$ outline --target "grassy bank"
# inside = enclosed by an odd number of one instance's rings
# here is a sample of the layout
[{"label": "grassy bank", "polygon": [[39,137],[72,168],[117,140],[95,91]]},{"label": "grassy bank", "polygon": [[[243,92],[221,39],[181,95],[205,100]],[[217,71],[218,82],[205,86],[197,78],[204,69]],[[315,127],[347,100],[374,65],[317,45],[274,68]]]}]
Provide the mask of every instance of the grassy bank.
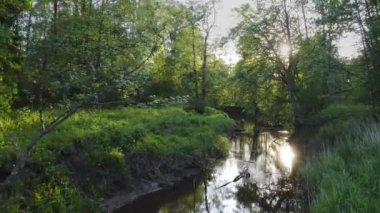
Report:
[{"label": "grassy bank", "polygon": [[[337,110],[337,112],[346,116],[334,116],[334,120],[320,127],[318,133],[309,141],[314,148],[317,144],[324,147],[322,153],[313,158],[307,166],[303,169],[302,176],[307,187],[312,212],[379,212],[380,208],[378,204],[380,200],[380,160],[379,156],[380,150],[380,125],[363,119],[366,114],[354,107],[357,116],[351,116],[343,110]],[[335,115],[338,113],[331,113]]]},{"label": "grassy bank", "polygon": [[[226,154],[228,144],[223,136],[233,122],[224,114],[211,109],[204,115],[187,112],[179,108],[149,109],[123,108],[112,110],[96,110],[82,111],[74,115],[66,121],[56,130],[43,139],[34,149],[28,167],[29,176],[17,184],[11,197],[1,200],[0,208],[8,212],[31,211],[55,212],[80,211],[99,211],[99,206],[102,200],[120,187],[128,188],[134,174],[130,168],[137,168],[131,160],[148,158],[155,156],[179,159],[191,158],[196,159],[204,159],[210,157],[220,157]],[[8,174],[15,162],[15,156],[16,152],[26,146],[31,138],[39,131],[39,117],[36,113],[24,112],[20,111],[11,118],[2,118],[1,122],[0,149],[0,175],[1,181]],[[47,117],[53,117],[53,113]]]}]

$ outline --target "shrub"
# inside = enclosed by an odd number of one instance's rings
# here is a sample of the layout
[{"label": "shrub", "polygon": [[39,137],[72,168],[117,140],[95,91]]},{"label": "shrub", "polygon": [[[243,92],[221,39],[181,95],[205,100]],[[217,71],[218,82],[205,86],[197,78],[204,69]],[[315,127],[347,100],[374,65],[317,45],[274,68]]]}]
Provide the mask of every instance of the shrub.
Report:
[{"label": "shrub", "polygon": [[362,104],[332,104],[334,105],[330,105],[319,113],[314,117],[314,122],[320,125],[322,125],[326,123],[333,123],[335,124],[344,121],[355,119],[360,119],[368,117],[370,114],[370,107],[366,105]]}]

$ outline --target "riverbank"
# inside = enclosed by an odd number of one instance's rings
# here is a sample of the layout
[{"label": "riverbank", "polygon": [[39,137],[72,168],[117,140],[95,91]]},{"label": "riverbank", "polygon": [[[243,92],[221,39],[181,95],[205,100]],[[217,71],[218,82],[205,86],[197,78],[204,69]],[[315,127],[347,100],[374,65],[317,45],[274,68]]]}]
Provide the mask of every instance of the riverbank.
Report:
[{"label": "riverbank", "polygon": [[[377,204],[380,199],[380,185],[379,183],[380,159],[377,154],[380,153],[380,125],[371,119],[366,119],[369,117],[368,108],[362,107],[335,106],[335,109],[330,109],[321,113],[318,120],[321,121],[324,117],[323,125],[319,125],[310,136],[310,130],[304,135],[302,139],[306,146],[305,152],[308,157],[303,158],[304,163],[300,175],[304,185],[304,196],[307,207],[312,212],[379,212],[380,208]],[[306,137],[307,133],[310,137]]]},{"label": "riverbank", "polygon": [[[198,173],[213,158],[221,158],[227,154],[228,146],[227,140],[223,137],[231,126],[233,122],[223,113],[210,108],[203,116],[177,108],[151,109],[121,108],[112,110],[97,110],[81,111],[70,118],[55,131],[48,135],[33,151],[27,167],[29,171],[28,177],[24,177],[13,190],[12,195],[6,199],[1,199],[0,208],[5,211],[54,211],[58,209],[64,212],[72,211],[76,212],[87,211],[96,212],[113,210],[146,193],[168,187]],[[15,117],[1,120],[2,132],[0,147],[1,154],[0,163],[0,177],[2,181],[10,171],[15,161],[16,149],[12,145],[11,140],[20,148],[25,147],[29,139],[38,132],[39,124],[39,117],[37,113],[20,112]]]},{"label": "riverbank", "polygon": [[340,134],[336,136],[333,142],[335,146],[331,146],[318,156],[314,157],[305,167],[302,173],[310,208],[312,212],[379,212],[380,208],[377,203],[380,199],[380,186],[379,182],[380,178],[378,171],[380,171],[380,159],[377,154],[380,153],[380,125],[373,123],[349,124],[346,129]]}]

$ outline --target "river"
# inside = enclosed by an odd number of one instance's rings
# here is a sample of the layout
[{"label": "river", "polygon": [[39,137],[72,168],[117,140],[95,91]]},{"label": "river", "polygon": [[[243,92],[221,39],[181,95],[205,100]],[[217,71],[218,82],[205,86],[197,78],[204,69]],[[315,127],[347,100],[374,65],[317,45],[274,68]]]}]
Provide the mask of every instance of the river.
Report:
[{"label": "river", "polygon": [[[168,191],[158,193],[139,200],[132,204],[123,208],[123,212],[158,212],[162,213],[177,212],[237,212],[241,213],[248,212],[299,212],[299,206],[295,194],[294,181],[292,177],[292,172],[296,157],[291,147],[287,142],[289,133],[285,131],[277,132],[262,132],[255,141],[250,135],[244,134],[235,137],[231,139],[231,147],[228,157],[224,160],[217,163],[214,167],[204,174],[195,178],[191,181],[184,183],[177,187]],[[235,182],[230,182],[246,168],[251,176],[242,178]]]}]

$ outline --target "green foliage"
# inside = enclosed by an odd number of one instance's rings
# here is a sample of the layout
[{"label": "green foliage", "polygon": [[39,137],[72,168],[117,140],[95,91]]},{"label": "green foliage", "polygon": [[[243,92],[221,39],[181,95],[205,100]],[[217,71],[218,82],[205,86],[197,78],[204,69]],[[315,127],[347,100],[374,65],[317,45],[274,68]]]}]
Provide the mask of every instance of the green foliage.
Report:
[{"label": "green foliage", "polygon": [[52,179],[47,182],[33,186],[28,189],[28,194],[20,196],[14,196],[8,199],[0,201],[0,209],[5,212],[63,212],[61,213],[70,212],[100,212],[99,207],[92,202],[83,198],[80,193],[67,182],[67,180]]},{"label": "green foliage", "polygon": [[359,123],[348,125],[341,133],[337,134],[335,140],[337,144],[333,150],[325,153],[313,161],[303,172],[303,177],[306,181],[315,191],[315,199],[312,204],[311,208],[312,212],[377,212],[380,210],[377,202],[380,195],[379,173],[380,165],[378,154],[380,150],[380,126],[377,124]]},{"label": "green foliage", "polygon": [[279,124],[287,126],[291,126],[292,114],[286,89],[278,79],[274,78],[273,73],[274,68],[269,61],[258,59],[252,59],[239,62],[236,67],[235,72],[231,80],[234,86],[229,93],[233,93],[234,99],[233,104],[237,106],[241,106],[245,108],[245,115],[258,123],[273,125],[277,125]]},{"label": "green foliage", "polygon": [[32,205],[30,209],[37,212],[77,212],[90,211],[97,212],[100,210],[95,208],[91,202],[83,200],[80,194],[66,182],[57,183],[53,180],[53,182],[45,183],[36,187],[34,191],[33,201]]},{"label": "green foliage", "polygon": [[[184,13],[189,11],[183,11],[185,17],[183,17],[184,22],[179,22],[177,21],[173,23],[175,27],[171,33],[169,45],[165,48],[164,48],[156,55],[154,64],[151,70],[153,72],[152,79],[149,86],[146,91],[147,95],[155,95],[167,97],[168,96],[185,95],[194,93],[194,81],[199,81],[194,74],[194,62],[195,64],[195,69],[199,71],[201,64],[202,36],[200,31],[196,26],[194,29],[194,35],[189,19],[188,21],[188,14]],[[194,42],[194,51],[192,45]]]},{"label": "green foliage", "polygon": [[347,97],[347,92],[351,90],[353,86],[350,82],[352,81],[352,77],[344,66],[343,61],[340,60],[337,55],[337,49],[331,44],[324,41],[321,35],[318,34],[313,37],[306,40],[301,43],[299,52],[297,53],[300,61],[300,72],[299,83],[300,87],[299,96],[299,100],[303,109],[303,116],[309,118],[318,113],[331,103],[342,103],[350,101]]},{"label": "green foliage", "polygon": [[220,143],[220,133],[226,131],[231,124],[231,122],[224,114],[212,112],[206,116],[202,116],[195,114],[184,113],[183,111],[178,111],[174,109],[169,109],[168,113],[161,114],[159,119],[152,117],[152,120],[146,121],[150,124],[144,128],[144,135],[140,136],[142,141],[137,143],[136,147],[132,148],[132,153],[141,154],[154,154],[175,155],[202,154],[211,155],[214,151],[219,149],[223,154],[226,151],[223,146],[219,147]]},{"label": "green foliage", "polygon": [[[98,211],[99,200],[104,197],[109,183],[105,174],[118,174],[113,176],[129,177],[129,158],[134,156],[147,157],[152,155],[169,156],[192,156],[202,159],[208,157],[218,157],[225,156],[228,150],[228,142],[223,136],[233,123],[228,116],[214,109],[210,108],[202,115],[172,107],[160,109],[144,108],[124,108],[109,110],[89,110],[81,111],[74,115],[53,132],[45,137],[33,150],[31,156],[33,166],[30,172],[31,177],[14,189],[14,195],[0,202],[0,209],[10,212],[15,211],[58,212]],[[38,114],[25,110],[13,113],[13,117],[1,118],[0,151],[0,170],[1,174],[9,173],[15,160],[14,153],[15,151],[9,143],[13,140],[17,147],[25,147],[33,136],[38,133]],[[80,163],[84,171],[73,171],[68,163],[73,157],[82,159]],[[75,184],[74,179],[79,177],[84,175],[93,181],[86,182],[85,186]],[[89,195],[85,196],[79,191],[83,186]],[[47,117],[51,119],[58,112],[50,112]],[[87,196],[93,197],[94,201],[88,201]],[[38,171],[38,175],[33,174]]]},{"label": "green foliage", "polygon": [[[306,1],[300,1],[292,3],[285,1],[273,1],[269,4],[258,3],[258,8],[253,8],[249,5],[243,5],[238,11],[242,21],[231,31],[231,37],[238,40],[238,50],[243,59],[237,64],[234,79],[234,86],[238,92],[233,91],[236,104],[245,107],[247,112],[261,122],[276,123],[288,123],[293,120],[296,127],[315,124],[313,118],[331,104],[348,104],[363,103],[371,105],[372,114],[378,114],[379,87],[378,81],[380,72],[378,58],[380,46],[378,41],[379,31],[378,19],[379,4],[360,1],[334,1],[316,0],[308,6],[313,6],[313,18],[307,17],[310,8],[305,7]],[[345,60],[339,56],[336,44],[344,33],[353,31],[360,32],[363,49],[362,56],[349,60]],[[316,31],[311,34],[307,31],[311,23]]]},{"label": "green foliage", "polygon": [[2,0],[0,7],[0,92],[0,113],[9,112],[13,96],[17,93],[15,78],[15,72],[19,71],[21,67],[21,52],[18,48],[20,44],[20,36],[17,31],[18,25],[17,21],[21,12],[30,8],[31,0],[22,0],[18,1],[12,0]]},{"label": "green foliage", "polygon": [[[6,172],[11,170],[15,161],[15,155],[12,149],[9,145],[5,144],[3,140],[2,142],[0,137],[0,173],[1,172]],[[2,135],[0,135],[1,138]]]},{"label": "green foliage", "polygon": [[[194,15],[187,6],[169,1],[115,1],[87,2],[71,0],[63,2],[42,0],[33,3],[26,1],[6,1],[0,8],[0,14],[4,14],[4,18],[11,17],[6,26],[0,25],[0,44],[4,44],[0,50],[0,88],[3,92],[0,96],[0,106],[2,111],[11,111],[10,104],[15,108],[32,106],[43,110],[55,104],[69,105],[73,101],[91,100],[103,103],[135,103],[145,102],[151,94],[166,98],[180,96],[195,96],[195,82],[200,84],[201,78],[197,72],[201,72],[203,39],[201,25],[203,14]],[[210,73],[216,70],[223,71],[227,68],[222,60],[216,58],[212,51],[206,51]],[[211,88],[220,82],[210,77],[206,84],[208,90],[215,94],[218,90]],[[31,10],[19,16],[20,12],[27,7]],[[198,13],[206,13],[203,7],[196,9]],[[13,33],[10,29],[18,32]]]},{"label": "green foliage", "polygon": [[26,59],[23,71],[19,76],[21,80],[17,83],[21,89],[17,105],[32,105],[42,108],[53,103],[66,103],[72,100],[82,100],[89,97],[101,102],[129,101],[134,97],[139,97],[145,88],[151,70],[153,58],[162,47],[169,34],[176,26],[181,25],[182,21],[177,16],[183,15],[184,9],[177,4],[173,5],[163,1],[158,2],[149,0],[143,2],[129,1],[103,1],[98,3],[77,1],[71,0],[61,4],[57,8],[53,5],[58,2],[40,1],[33,4],[33,10],[27,14],[27,18],[22,20],[23,24],[20,30],[28,36],[24,39]]},{"label": "green foliage", "polygon": [[368,117],[370,114],[370,107],[366,105],[362,104],[332,104],[327,107],[316,115],[314,117],[314,123],[317,124],[322,124],[330,122],[331,123],[337,123],[346,121],[350,119],[359,119]]},{"label": "green foliage", "polygon": [[214,142],[220,141],[219,135],[226,131],[232,122],[225,115],[218,112],[214,112],[204,116],[191,113],[175,108],[168,108],[166,109],[130,109],[110,110],[88,111],[81,112],[75,115],[57,130],[44,139],[41,146],[36,148],[34,156],[37,160],[45,164],[50,163],[55,161],[54,153],[68,153],[74,142],[87,147],[92,164],[101,168],[109,166],[123,168],[124,165],[120,158],[119,152],[124,155],[143,154],[162,154],[179,155],[183,154],[190,155],[194,153],[211,153],[217,148]]},{"label": "green foliage", "polygon": [[370,118],[371,111],[369,106],[361,104],[334,104],[330,105],[315,115],[311,119],[313,126],[310,126],[308,138],[304,140],[307,142],[307,143],[315,148],[328,147],[334,146],[337,136],[343,135],[346,130],[351,128],[355,128],[358,122],[365,121]]}]

